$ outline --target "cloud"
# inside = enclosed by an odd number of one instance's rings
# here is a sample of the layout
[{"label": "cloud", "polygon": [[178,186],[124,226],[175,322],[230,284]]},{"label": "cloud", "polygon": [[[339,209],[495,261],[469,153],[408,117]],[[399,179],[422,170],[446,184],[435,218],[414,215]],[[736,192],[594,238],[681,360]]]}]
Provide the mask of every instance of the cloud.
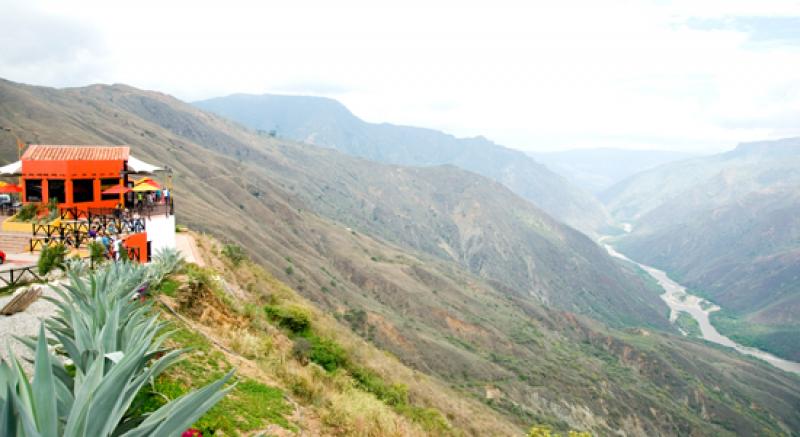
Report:
[{"label": "cloud", "polygon": [[763,16],[747,17],[707,18],[690,18],[686,23],[690,28],[701,30],[730,30],[747,33],[750,42],[757,44],[765,44],[774,43],[800,46],[800,16],[783,16],[779,17]]},{"label": "cloud", "polygon": [[101,34],[91,27],[72,19],[50,14],[35,8],[32,4],[19,2],[6,5],[0,19],[0,60],[0,76],[12,78],[26,82],[41,83],[57,86],[78,85],[102,77],[105,69],[101,60],[108,52]]},{"label": "cloud", "polygon": [[800,69],[794,17],[800,16],[796,2],[728,0],[631,0],[616,2],[566,0],[548,3],[498,0],[490,4],[471,0],[430,2],[415,0],[389,5],[355,0],[287,2],[229,0],[223,3],[143,0],[132,2],[42,0],[40,10],[19,3],[12,15],[16,31],[0,30],[4,48],[18,40],[19,48],[0,53],[0,76],[20,81],[59,86],[105,81],[164,91],[188,101],[240,92],[319,94],[337,98],[363,120],[439,128],[460,136],[484,135],[501,144],[526,149],[551,149],[616,143],[632,147],[720,150],[738,142],[785,134],[784,123],[770,122],[767,113],[784,120],[800,109],[799,79],[796,74]]}]

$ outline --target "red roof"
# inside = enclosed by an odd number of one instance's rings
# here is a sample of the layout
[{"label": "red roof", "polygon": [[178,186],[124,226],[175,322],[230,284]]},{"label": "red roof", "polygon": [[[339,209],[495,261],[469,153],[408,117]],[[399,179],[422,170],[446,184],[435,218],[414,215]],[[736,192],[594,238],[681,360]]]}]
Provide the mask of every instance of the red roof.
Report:
[{"label": "red roof", "polygon": [[116,160],[127,161],[129,156],[129,146],[87,145],[30,145],[22,156],[21,160],[52,161],[85,160]]}]

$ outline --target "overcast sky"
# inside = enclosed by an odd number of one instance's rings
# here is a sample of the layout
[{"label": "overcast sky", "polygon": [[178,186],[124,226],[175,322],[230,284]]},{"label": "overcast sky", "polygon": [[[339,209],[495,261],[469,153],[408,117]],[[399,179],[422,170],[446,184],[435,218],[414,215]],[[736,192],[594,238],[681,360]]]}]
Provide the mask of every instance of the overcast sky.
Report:
[{"label": "overcast sky", "polygon": [[364,120],[438,128],[459,136],[483,135],[503,145],[528,150],[609,147],[707,152],[728,149],[741,141],[800,136],[800,1],[751,0],[621,1],[401,1],[385,7],[378,1],[220,1],[203,3],[198,1],[64,1],[0,0],[0,77],[20,82],[60,87],[104,83],[120,83],[162,91],[188,101],[240,92],[321,95],[338,99]]}]

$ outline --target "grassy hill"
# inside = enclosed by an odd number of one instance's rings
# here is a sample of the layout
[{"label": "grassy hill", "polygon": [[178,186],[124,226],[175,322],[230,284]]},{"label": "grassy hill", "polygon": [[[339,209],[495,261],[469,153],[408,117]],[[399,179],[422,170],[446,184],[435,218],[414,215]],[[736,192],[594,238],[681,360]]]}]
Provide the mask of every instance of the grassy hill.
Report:
[{"label": "grassy hill", "polygon": [[[28,140],[45,143],[130,143],[139,158],[172,166],[177,171],[175,195],[179,221],[241,247],[256,263],[305,298],[299,302],[285,293],[257,302],[272,326],[287,329],[282,317],[295,303],[317,314],[330,314],[369,344],[393,354],[405,365],[458,394],[423,401],[413,405],[440,410],[447,421],[468,434],[481,435],[496,421],[500,435],[536,423],[608,434],[619,430],[632,435],[676,435],[788,434],[799,428],[800,380],[760,362],[666,332],[664,306],[651,307],[659,291],[648,288],[631,268],[615,264],[586,237],[556,222],[498,184],[452,167],[416,169],[370,163],[332,151],[263,136],[162,94],[118,85],[59,90],[2,82],[0,89],[0,124],[12,126]],[[265,288],[263,279],[241,268],[224,274],[249,294]],[[334,325],[321,324],[317,334],[343,344],[351,340]],[[449,402],[479,403],[493,411],[475,407],[475,413],[447,414]],[[318,390],[324,384],[346,384],[335,379],[308,379],[297,390]],[[604,319],[618,326],[650,323],[651,328],[616,329],[565,309]],[[210,243],[206,247],[211,259],[226,260],[234,252]],[[260,322],[247,328],[251,336],[274,332]],[[3,138],[3,156],[15,155],[13,141]],[[412,386],[413,372],[388,380]],[[368,355],[361,364],[377,363]],[[303,342],[284,333],[294,343]]]},{"label": "grassy hill", "polygon": [[280,137],[333,148],[349,154],[384,163],[417,166],[432,166],[450,164],[480,174],[503,184],[522,197],[532,202],[556,218],[590,235],[596,235],[610,226],[611,222],[602,205],[590,195],[524,154],[496,144],[482,137],[470,138],[458,138],[434,130],[384,123],[378,124],[368,123],[358,118],[339,102],[331,99],[305,96],[257,95],[239,94],[196,102],[194,105],[265,132],[273,131]]},{"label": "grassy hill", "polygon": [[620,242],[619,247],[634,259],[666,270],[675,278],[727,309],[714,316],[721,330],[746,344],[756,345],[793,360],[800,358],[800,218],[800,139],[788,139],[780,141],[746,144],[729,153],[668,165],[634,177],[608,193],[615,192],[608,202],[620,220],[632,220],[635,230]]}]

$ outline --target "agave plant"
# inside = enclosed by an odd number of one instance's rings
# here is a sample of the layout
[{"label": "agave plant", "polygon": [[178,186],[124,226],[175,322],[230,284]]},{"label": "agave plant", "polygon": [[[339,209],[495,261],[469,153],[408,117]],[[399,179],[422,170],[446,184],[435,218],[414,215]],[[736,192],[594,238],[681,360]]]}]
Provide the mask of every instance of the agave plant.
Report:
[{"label": "agave plant", "polygon": [[154,287],[158,286],[163,281],[164,277],[177,270],[184,262],[182,254],[173,248],[163,248],[156,252],[153,258],[153,262],[149,265],[148,278],[150,285]]},{"label": "agave plant", "polygon": [[0,360],[0,435],[5,436],[137,436],[175,435],[188,427],[219,401],[232,387],[223,388],[232,375],[232,371],[217,381],[172,401],[145,417],[123,419],[135,396],[147,381],[159,374],[177,359],[181,351],[172,351],[146,366],[149,359],[145,352],[149,346],[143,341],[128,354],[108,354],[94,358],[86,373],[77,369],[72,389],[68,386],[66,372],[55,372],[54,369],[63,367],[58,359],[48,351],[43,324],[36,343],[33,383],[29,381],[13,352],[9,351],[9,364]]},{"label": "agave plant", "polygon": [[[20,339],[35,352],[33,383],[29,382],[13,353],[9,352],[9,364],[0,361],[0,436],[11,435],[120,436],[169,435],[178,433],[190,425],[224,396],[233,387],[223,388],[232,373],[205,387],[168,403],[145,417],[126,417],[126,413],[139,390],[177,360],[184,350],[168,351],[161,346],[170,333],[162,333],[164,326],[150,310],[150,304],[134,299],[136,291],[147,281],[150,269],[136,264],[120,263],[110,265],[84,278],[73,270],[66,285],[54,288],[60,299],[50,299],[57,307],[57,315],[46,322],[47,331],[54,337],[50,340],[56,353],[48,352],[48,342],[43,324],[37,339]],[[65,368],[60,356],[68,358],[74,365],[74,375]]]}]

